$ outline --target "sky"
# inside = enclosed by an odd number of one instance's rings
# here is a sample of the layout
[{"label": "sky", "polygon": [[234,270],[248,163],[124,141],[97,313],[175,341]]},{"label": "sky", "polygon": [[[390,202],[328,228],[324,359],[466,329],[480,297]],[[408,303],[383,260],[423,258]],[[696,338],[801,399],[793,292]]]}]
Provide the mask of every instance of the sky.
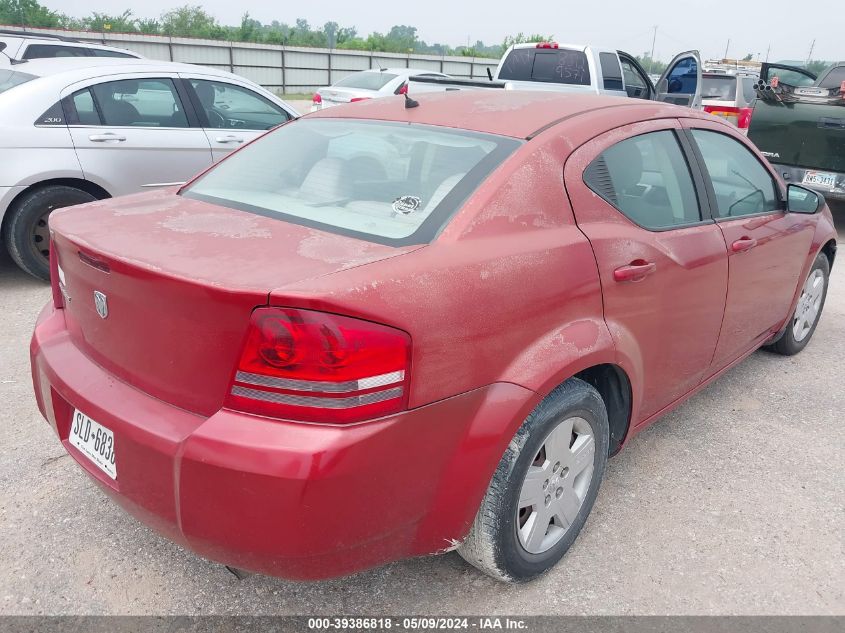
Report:
[{"label": "sky", "polygon": [[[372,1],[324,0],[308,3],[275,3],[264,0],[204,0],[201,5],[222,24],[237,25],[245,11],[264,24],[275,20],[291,24],[298,18],[307,19],[313,28],[332,20],[343,26],[355,26],[360,34],[388,31],[395,23],[416,26],[421,40],[458,46],[481,40],[488,44],[500,43],[506,35],[520,32],[554,34],[556,41],[618,48],[635,55],[650,51],[656,25],[655,58],[667,61],[678,52],[697,48],[705,58],[728,57],[742,57],[749,53],[764,61],[770,46],[769,60],[807,60],[814,39],[812,58],[831,61],[845,59],[845,3],[841,0],[743,0],[731,2],[716,0],[654,0],[636,3],[623,0],[536,0],[532,3],[496,0],[376,0]],[[201,0],[145,0],[142,5],[125,0],[87,0],[83,5],[77,0],[41,0],[48,8],[79,17],[93,11],[117,15],[129,7],[137,17],[158,17],[162,12],[184,4],[199,4]]]}]

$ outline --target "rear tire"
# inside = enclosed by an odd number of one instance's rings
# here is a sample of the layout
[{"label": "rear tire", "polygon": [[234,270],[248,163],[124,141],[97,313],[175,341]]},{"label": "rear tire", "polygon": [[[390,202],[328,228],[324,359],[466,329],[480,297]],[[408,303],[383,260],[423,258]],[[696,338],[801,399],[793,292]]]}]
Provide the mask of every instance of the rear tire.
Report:
[{"label": "rear tire", "polygon": [[579,534],[592,508],[602,480],[608,456],[609,428],[606,407],[598,391],[584,381],[573,378],[558,387],[532,411],[511,441],[496,470],[468,536],[457,551],[468,562],[490,576],[508,582],[524,582],[545,573],[561,559]]},{"label": "rear tire", "polygon": [[46,281],[50,279],[49,264],[49,236],[47,220],[51,212],[56,209],[85,203],[97,200],[94,196],[82,190],[73,187],[61,185],[48,185],[25,193],[12,204],[8,211],[8,221],[5,232],[5,241],[6,247],[12,258],[22,270],[35,277]]},{"label": "rear tire", "polygon": [[813,264],[803,285],[796,308],[789,320],[786,329],[776,341],[766,345],[766,349],[775,353],[788,356],[797,354],[806,347],[813,335],[821,316],[825,301],[829,281],[830,267],[829,261],[824,253],[820,253]]}]

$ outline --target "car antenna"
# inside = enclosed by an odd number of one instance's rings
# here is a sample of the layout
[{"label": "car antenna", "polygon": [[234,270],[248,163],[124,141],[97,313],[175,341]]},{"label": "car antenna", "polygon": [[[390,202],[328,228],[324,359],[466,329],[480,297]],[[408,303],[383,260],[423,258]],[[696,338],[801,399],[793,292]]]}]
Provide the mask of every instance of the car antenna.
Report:
[{"label": "car antenna", "polygon": [[410,98],[406,90],[404,94],[405,101],[404,104],[406,109],[415,108],[419,106],[419,102],[415,100]]},{"label": "car antenna", "polygon": [[4,42],[0,42],[0,52],[10,60],[10,64],[15,65],[25,63],[26,60],[19,60],[12,57],[8,55],[5,51],[7,44]]}]

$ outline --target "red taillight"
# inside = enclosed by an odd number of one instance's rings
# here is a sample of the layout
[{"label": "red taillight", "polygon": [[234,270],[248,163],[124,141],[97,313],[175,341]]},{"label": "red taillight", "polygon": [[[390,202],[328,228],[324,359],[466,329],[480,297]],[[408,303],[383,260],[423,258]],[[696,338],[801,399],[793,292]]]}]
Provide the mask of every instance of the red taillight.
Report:
[{"label": "red taillight", "polygon": [[555,42],[541,42],[536,44],[536,48],[541,49],[559,49],[559,44]]},{"label": "red taillight", "polygon": [[350,103],[358,102],[371,99],[369,98],[371,97],[355,97],[350,99]]},{"label": "red taillight", "polygon": [[252,313],[248,335],[224,407],[270,417],[299,421],[347,424],[400,412],[407,407],[410,357],[410,337],[403,331],[371,322],[322,312],[285,308],[259,308]]},{"label": "red taillight", "polygon": [[740,108],[732,106],[710,105],[704,105],[704,111],[726,119],[741,129],[746,129],[749,127],[753,108]]},{"label": "red taillight", "polygon": [[322,99],[320,94],[316,92],[313,96],[312,101],[313,104],[320,104],[322,103]]}]

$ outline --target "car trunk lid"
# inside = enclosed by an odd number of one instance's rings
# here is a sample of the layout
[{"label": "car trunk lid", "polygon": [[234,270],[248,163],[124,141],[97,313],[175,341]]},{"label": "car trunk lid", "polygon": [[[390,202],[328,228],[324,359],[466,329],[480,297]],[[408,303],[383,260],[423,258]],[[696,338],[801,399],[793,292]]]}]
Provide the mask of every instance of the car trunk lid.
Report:
[{"label": "car trunk lid", "polygon": [[190,411],[210,415],[221,407],[253,308],[267,303],[270,290],[405,253],[420,246],[396,248],[346,237],[174,195],[172,190],[97,202],[54,213],[50,220],[55,258],[60,269],[67,327],[72,340],[88,356],[118,378],[155,397]]}]

